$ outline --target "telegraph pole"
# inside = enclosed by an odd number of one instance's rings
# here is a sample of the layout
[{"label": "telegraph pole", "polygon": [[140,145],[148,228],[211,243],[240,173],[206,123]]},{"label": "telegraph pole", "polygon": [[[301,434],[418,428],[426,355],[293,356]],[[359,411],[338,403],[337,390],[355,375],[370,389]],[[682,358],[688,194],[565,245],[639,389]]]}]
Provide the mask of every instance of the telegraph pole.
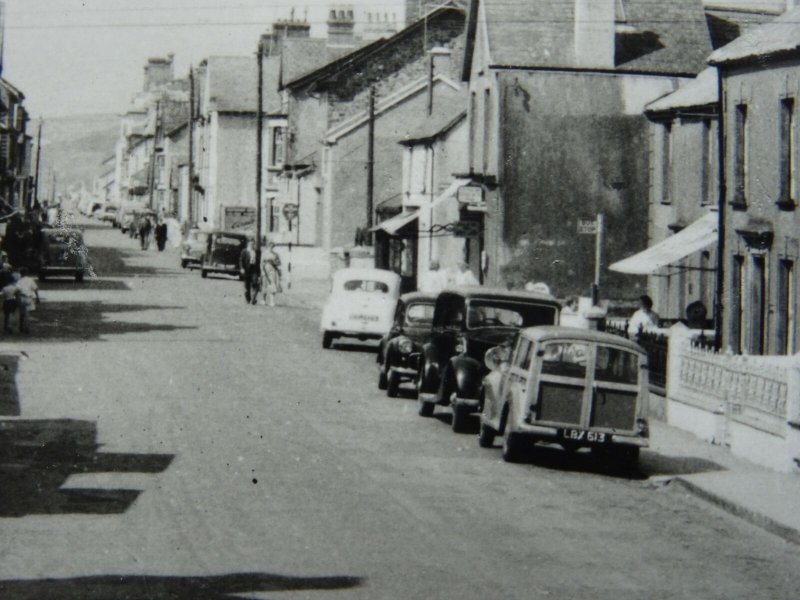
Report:
[{"label": "telegraph pole", "polygon": [[158,142],[160,113],[160,101],[157,101],[156,106],[155,127],[153,141],[153,146],[151,154],[148,183],[149,191],[149,199],[148,206],[153,210],[155,181],[156,177],[156,154]]},{"label": "telegraph pole", "polygon": [[258,104],[256,113],[257,119],[256,183],[256,264],[260,270],[261,258],[262,216],[262,182],[263,158],[262,154],[263,148],[263,70],[264,42],[263,37],[259,40],[257,56],[258,74]]},{"label": "telegraph pole", "polygon": [[370,245],[372,245],[372,235],[371,230],[373,226],[374,200],[374,166],[375,110],[375,88],[371,86],[369,94],[368,144],[367,175],[367,239]]},{"label": "telegraph pole", "polygon": [[188,125],[188,175],[189,180],[188,193],[188,205],[186,218],[189,229],[194,225],[194,216],[193,212],[194,196],[194,151],[193,132],[194,110],[194,71],[192,66],[190,66],[189,76],[190,88],[189,114]]},{"label": "telegraph pole", "polygon": [[33,196],[33,205],[36,206],[39,202],[39,181],[40,173],[41,151],[41,145],[43,122],[43,120],[40,116],[37,137],[37,142],[36,161],[34,185]]}]

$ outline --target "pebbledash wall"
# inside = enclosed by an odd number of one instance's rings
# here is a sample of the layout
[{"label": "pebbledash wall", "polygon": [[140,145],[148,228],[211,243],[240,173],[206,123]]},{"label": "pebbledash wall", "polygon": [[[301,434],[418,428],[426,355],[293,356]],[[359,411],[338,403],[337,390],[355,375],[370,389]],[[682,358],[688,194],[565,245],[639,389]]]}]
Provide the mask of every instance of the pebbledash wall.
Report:
[{"label": "pebbledash wall", "polygon": [[800,356],[746,356],[715,352],[691,346],[691,331],[680,323],[670,330],[667,391],[666,421],[671,425],[690,432],[711,443],[728,446],[732,453],[780,472],[799,472],[800,446]]}]

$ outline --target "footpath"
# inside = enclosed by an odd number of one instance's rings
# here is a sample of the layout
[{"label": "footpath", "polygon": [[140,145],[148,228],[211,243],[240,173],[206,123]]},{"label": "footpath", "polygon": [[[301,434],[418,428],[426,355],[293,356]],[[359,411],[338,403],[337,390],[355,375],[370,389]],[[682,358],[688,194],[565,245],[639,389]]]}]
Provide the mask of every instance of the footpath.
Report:
[{"label": "footpath", "polygon": [[[680,485],[688,492],[725,510],[790,542],[800,545],[800,473],[779,473],[735,456],[724,446],[712,445],[687,432],[668,425],[662,420],[651,419],[651,448],[643,453],[640,468],[654,485]],[[328,292],[328,282],[317,280],[298,280],[285,295],[286,301],[294,305],[315,309],[321,309]]]}]

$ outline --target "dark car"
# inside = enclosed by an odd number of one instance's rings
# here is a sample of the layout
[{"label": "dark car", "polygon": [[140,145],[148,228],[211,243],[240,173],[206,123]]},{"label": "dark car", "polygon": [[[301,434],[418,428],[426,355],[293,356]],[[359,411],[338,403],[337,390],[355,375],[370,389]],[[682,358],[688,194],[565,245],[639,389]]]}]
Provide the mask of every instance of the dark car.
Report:
[{"label": "dark car", "polygon": [[435,308],[430,341],[424,348],[418,377],[419,415],[427,417],[432,416],[436,405],[452,406],[452,429],[457,432],[465,432],[469,415],[480,410],[480,392],[482,379],[488,372],[484,362],[484,355],[490,348],[511,342],[521,328],[558,324],[560,305],[551,295],[531,292],[512,292],[505,289],[477,288],[447,289],[438,296]]},{"label": "dark car", "polygon": [[39,279],[43,280],[50,276],[60,276],[65,275],[73,277],[78,282],[83,281],[88,265],[88,252],[83,240],[82,232],[76,229],[60,228],[46,228],[41,230],[38,272]]},{"label": "dark car", "polygon": [[240,256],[251,236],[245,233],[220,231],[212,233],[207,237],[206,248],[201,260],[201,274],[204,279],[210,273],[222,273],[242,277],[240,270]]},{"label": "dark car", "polygon": [[398,302],[391,330],[381,340],[378,353],[379,373],[378,388],[387,390],[387,395],[391,397],[397,396],[400,384],[405,380],[416,380],[419,367],[419,360],[423,346],[429,342],[436,295],[422,292],[412,292],[401,296]]}]

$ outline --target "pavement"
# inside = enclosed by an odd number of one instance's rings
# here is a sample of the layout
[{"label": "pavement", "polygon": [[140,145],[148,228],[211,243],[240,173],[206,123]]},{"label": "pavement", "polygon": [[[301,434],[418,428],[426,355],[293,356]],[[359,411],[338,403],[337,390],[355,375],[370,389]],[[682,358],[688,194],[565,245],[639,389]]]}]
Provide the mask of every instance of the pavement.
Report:
[{"label": "pavement", "polygon": [[[651,478],[655,485],[678,484],[690,493],[787,541],[800,545],[800,477],[796,474],[779,473],[737,457],[724,447],[707,443],[692,434],[666,424],[663,420],[651,419],[651,446],[642,459],[644,469],[661,462],[655,456],[670,457],[672,464],[679,465],[675,474],[665,475],[662,463]],[[285,295],[288,302],[310,308],[321,308],[329,290],[327,281],[306,279],[296,281]],[[653,405],[664,406],[663,398],[657,398]]]}]

